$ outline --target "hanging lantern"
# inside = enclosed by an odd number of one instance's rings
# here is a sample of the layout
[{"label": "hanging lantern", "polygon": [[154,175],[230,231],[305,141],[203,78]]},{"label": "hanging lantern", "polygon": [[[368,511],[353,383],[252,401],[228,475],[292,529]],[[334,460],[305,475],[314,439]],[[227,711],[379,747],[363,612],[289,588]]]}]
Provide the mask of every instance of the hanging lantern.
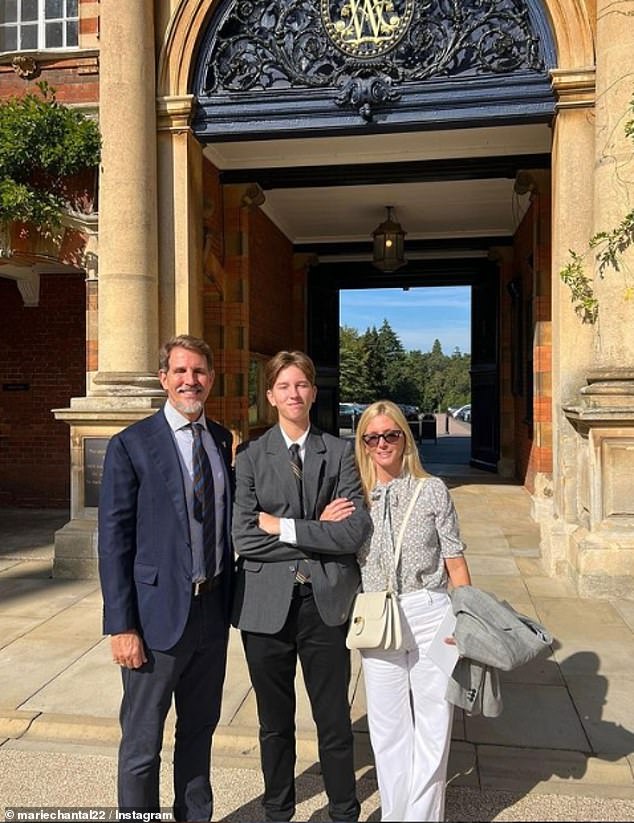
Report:
[{"label": "hanging lantern", "polygon": [[393,272],[407,263],[404,257],[404,238],[406,233],[402,228],[400,224],[392,219],[392,206],[387,206],[387,219],[373,231],[373,263],[376,267],[385,272]]}]

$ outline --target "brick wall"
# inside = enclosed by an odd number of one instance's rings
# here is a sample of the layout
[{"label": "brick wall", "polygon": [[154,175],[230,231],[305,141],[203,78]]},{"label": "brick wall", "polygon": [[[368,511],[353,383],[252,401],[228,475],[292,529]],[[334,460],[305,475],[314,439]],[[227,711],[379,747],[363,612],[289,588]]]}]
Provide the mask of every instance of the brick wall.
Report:
[{"label": "brick wall", "polygon": [[82,48],[96,48],[99,44],[99,0],[80,0],[79,7],[79,46]]},{"label": "brick wall", "polygon": [[[68,407],[70,398],[85,395],[85,312],[86,304],[84,274],[42,274],[39,307],[25,307],[15,281],[0,278],[0,302],[3,319],[0,328],[0,505],[41,507],[64,507],[69,504],[70,482],[69,430],[67,425],[54,419],[50,409]],[[29,384],[26,391],[9,390],[12,385]]]},{"label": "brick wall", "polygon": [[260,209],[253,209],[250,214],[249,241],[250,287],[250,301],[249,326],[251,351],[271,355],[281,349],[294,347],[293,264],[293,248],[290,242]]},{"label": "brick wall", "polygon": [[515,235],[514,248],[514,272],[521,282],[523,355],[522,370],[522,392],[514,397],[515,413],[515,437],[517,474],[531,492],[535,490],[535,475],[552,473],[552,361],[550,271],[550,200],[548,188],[535,197]]},{"label": "brick wall", "polygon": [[38,52],[35,58],[38,66],[38,74],[29,78],[20,77],[9,63],[0,65],[0,99],[12,96],[22,96],[28,92],[37,93],[36,82],[45,81],[55,89],[58,101],[65,104],[84,104],[97,103],[99,96],[98,69],[98,59],[96,55],[90,56],[69,53],[68,57],[51,59],[46,57],[46,52]]},{"label": "brick wall", "polygon": [[521,295],[518,313],[514,320],[520,327],[514,344],[520,345],[522,354],[517,366],[519,367],[521,392],[514,395],[515,439],[517,477],[525,482],[528,487],[532,487],[532,474],[529,470],[530,457],[533,444],[534,428],[530,401],[532,378],[532,347],[534,320],[532,309],[533,276],[532,272],[534,204],[531,204],[515,234],[514,243],[514,274],[520,280]]}]

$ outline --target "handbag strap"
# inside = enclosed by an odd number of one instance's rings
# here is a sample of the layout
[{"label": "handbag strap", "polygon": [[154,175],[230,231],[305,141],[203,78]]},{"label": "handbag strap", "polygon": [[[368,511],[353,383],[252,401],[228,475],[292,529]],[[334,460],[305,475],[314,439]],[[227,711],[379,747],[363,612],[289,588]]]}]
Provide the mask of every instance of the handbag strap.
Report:
[{"label": "handbag strap", "polygon": [[425,478],[420,478],[415,488],[405,513],[398,537],[394,552],[394,568],[397,569],[400,558],[402,544],[406,527],[424,483]]}]

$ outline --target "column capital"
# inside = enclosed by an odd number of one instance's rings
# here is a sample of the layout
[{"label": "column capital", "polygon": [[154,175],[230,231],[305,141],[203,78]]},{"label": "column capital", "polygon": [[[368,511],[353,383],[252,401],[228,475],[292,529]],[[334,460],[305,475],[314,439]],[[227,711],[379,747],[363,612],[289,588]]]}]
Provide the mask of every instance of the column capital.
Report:
[{"label": "column capital", "polygon": [[195,95],[182,95],[180,96],[159,96],[156,101],[157,109],[157,125],[158,131],[181,132],[190,130],[190,120],[194,109]]},{"label": "column capital", "polygon": [[554,69],[550,70],[552,88],[558,99],[557,106],[558,110],[573,108],[593,107],[595,102],[596,80],[596,74],[594,66],[585,68],[565,69]]}]

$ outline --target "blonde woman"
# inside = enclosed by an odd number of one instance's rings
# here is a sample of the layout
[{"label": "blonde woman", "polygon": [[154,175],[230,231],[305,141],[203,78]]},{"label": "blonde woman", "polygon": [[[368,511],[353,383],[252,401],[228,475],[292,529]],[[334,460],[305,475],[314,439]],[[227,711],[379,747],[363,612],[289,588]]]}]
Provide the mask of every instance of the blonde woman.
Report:
[{"label": "blonde woman", "polygon": [[444,481],[424,472],[412,433],[399,407],[390,401],[378,401],[369,406],[361,416],[356,435],[356,457],[374,528],[373,533],[358,554],[364,592],[384,590],[388,582],[395,546],[407,507],[421,478],[423,483],[403,534],[400,558],[395,576],[403,631],[403,643],[399,650],[363,649],[362,654],[369,728],[380,790],[383,821],[439,821],[444,819],[445,782],[451,731],[453,707],[445,699],[448,678],[425,653],[450,605],[447,586],[470,585],[470,576],[463,552],[455,509]]}]

